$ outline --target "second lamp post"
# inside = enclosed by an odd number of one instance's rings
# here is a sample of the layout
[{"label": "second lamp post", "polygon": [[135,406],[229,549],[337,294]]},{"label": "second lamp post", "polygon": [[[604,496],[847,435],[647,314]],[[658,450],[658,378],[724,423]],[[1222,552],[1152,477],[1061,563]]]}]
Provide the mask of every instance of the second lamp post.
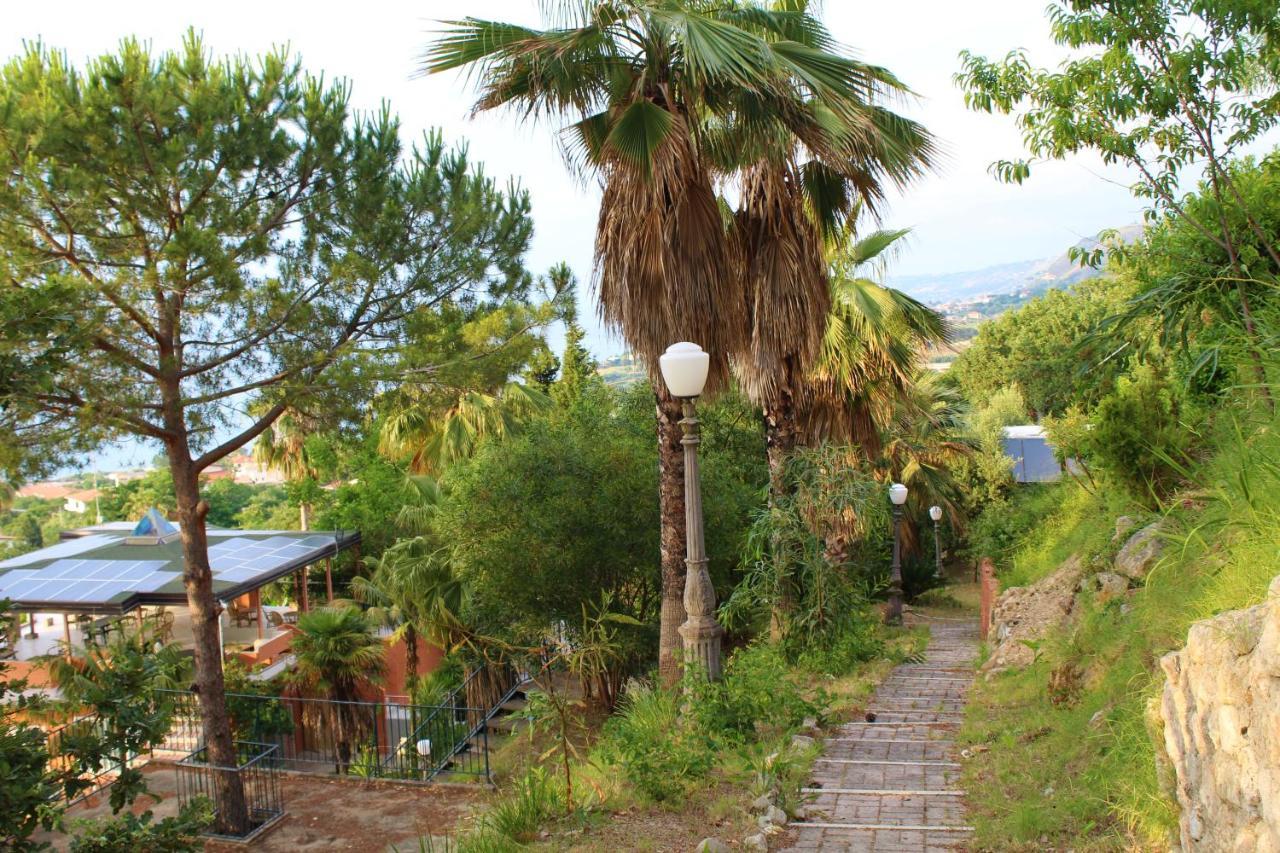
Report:
[{"label": "second lamp post", "polygon": [[721,638],[723,630],[715,618],[716,599],[707,567],[704,539],[699,467],[697,451],[700,440],[695,401],[703,392],[709,369],[709,355],[696,344],[681,341],[670,346],[659,359],[660,370],[670,393],[683,401],[682,419],[684,459],[685,505],[687,539],[686,578],[683,600],[688,619],[678,629],[683,641],[685,663],[704,670],[709,680],[719,680],[721,673]]},{"label": "second lamp post", "polygon": [[940,551],[939,524],[943,514],[942,507],[935,505],[930,507],[929,514],[934,523],[935,553],[935,574],[937,578],[941,578],[942,574],[942,567]]},{"label": "second lamp post", "polygon": [[893,518],[893,553],[889,603],[885,616],[886,624],[898,624],[902,623],[903,600],[903,583],[901,565],[901,523],[904,505],[908,496],[908,489],[904,484],[896,483],[889,488],[889,496],[892,504]]}]

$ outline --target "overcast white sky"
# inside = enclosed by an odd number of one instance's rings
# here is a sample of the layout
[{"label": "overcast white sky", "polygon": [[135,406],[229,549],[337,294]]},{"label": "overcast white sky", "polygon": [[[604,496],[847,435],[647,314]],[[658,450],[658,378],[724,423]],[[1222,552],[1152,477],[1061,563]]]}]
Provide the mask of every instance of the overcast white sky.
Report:
[{"label": "overcast white sky", "polygon": [[[471,93],[461,76],[413,77],[418,57],[439,20],[467,15],[538,24],[538,0],[299,2],[292,0],[177,2],[50,0],[36,3],[6,3],[0,41],[5,56],[21,51],[22,41],[39,38],[52,47],[66,50],[74,63],[112,49],[123,36],[135,35],[162,49],[176,46],[188,25],[204,33],[207,47],[215,53],[260,53],[287,42],[311,71],[350,79],[356,107],[372,110],[385,98],[402,120],[406,138],[416,138],[428,127],[441,127],[449,140],[468,140],[473,157],[495,178],[514,177],[531,192],[536,231],[529,264],[538,271],[564,259],[588,281],[597,195],[576,185],[565,172],[550,127],[523,128],[503,113],[469,119]],[[1010,119],[970,113],[951,81],[962,47],[998,56],[1015,47],[1026,47],[1043,62],[1057,55],[1048,41],[1043,2],[1032,0],[899,0],[893,3],[827,0],[824,14],[833,33],[866,60],[887,66],[921,95],[904,109],[941,138],[948,155],[939,173],[918,184],[888,207],[885,224],[916,229],[894,271],[903,274],[951,272],[1058,254],[1081,237],[1137,220],[1139,206],[1124,188],[1103,178],[1124,182],[1124,173],[1106,173],[1091,159],[1045,165],[1022,187],[1001,186],[985,171],[992,160],[1020,153],[1019,138]],[[621,347],[593,333],[592,347],[602,356]]]}]

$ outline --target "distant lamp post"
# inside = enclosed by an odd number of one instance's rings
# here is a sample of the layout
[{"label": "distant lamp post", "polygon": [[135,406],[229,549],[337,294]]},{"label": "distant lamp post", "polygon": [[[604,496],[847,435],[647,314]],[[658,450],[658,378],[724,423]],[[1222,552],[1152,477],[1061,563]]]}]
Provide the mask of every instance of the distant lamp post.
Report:
[{"label": "distant lamp post", "polygon": [[902,508],[908,498],[908,489],[904,484],[896,483],[889,488],[889,495],[892,505],[894,535],[892,569],[889,604],[885,617],[886,624],[896,625],[902,623],[903,597],[903,589],[901,565],[901,532]]},{"label": "distant lamp post", "polygon": [[714,616],[716,600],[708,570],[704,539],[699,468],[697,450],[700,440],[695,401],[703,392],[709,369],[709,355],[695,343],[681,342],[671,345],[659,359],[660,370],[670,393],[683,401],[681,426],[683,433],[687,550],[684,598],[687,620],[678,630],[683,640],[685,662],[702,668],[710,680],[719,680],[721,673],[721,637],[724,632]]},{"label": "distant lamp post", "polygon": [[929,514],[934,523],[935,553],[935,573],[937,577],[941,578],[942,574],[942,568],[940,552],[939,525],[943,512],[940,506],[935,505],[930,507]]}]

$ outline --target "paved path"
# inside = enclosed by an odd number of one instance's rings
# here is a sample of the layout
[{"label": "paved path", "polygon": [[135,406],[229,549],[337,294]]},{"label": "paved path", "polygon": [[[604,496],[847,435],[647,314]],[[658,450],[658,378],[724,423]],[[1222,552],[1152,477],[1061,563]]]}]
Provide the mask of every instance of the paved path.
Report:
[{"label": "paved path", "polygon": [[825,741],[823,754],[815,764],[806,821],[795,823],[790,850],[892,851],[900,853],[965,849],[972,829],[966,825],[962,792],[956,787],[961,774],[952,737],[962,718],[965,696],[973,677],[971,664],[977,652],[976,619],[917,619],[932,631],[924,663],[903,664],[893,669],[869,702],[867,711],[876,713],[876,722],[848,722]]}]

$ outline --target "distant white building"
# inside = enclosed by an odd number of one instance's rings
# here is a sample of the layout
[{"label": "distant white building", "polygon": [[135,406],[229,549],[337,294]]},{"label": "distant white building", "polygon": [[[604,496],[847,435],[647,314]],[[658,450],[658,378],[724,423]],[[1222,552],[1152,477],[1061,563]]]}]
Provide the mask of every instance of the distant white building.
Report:
[{"label": "distant white building", "polygon": [[66,496],[63,507],[66,511],[79,514],[83,514],[89,511],[94,507],[97,500],[102,494],[97,488],[73,492]]},{"label": "distant white building", "polygon": [[228,465],[234,473],[235,482],[250,485],[277,485],[285,482],[285,477],[280,471],[263,466],[254,458],[252,454],[242,449],[233,454],[224,464]]}]

